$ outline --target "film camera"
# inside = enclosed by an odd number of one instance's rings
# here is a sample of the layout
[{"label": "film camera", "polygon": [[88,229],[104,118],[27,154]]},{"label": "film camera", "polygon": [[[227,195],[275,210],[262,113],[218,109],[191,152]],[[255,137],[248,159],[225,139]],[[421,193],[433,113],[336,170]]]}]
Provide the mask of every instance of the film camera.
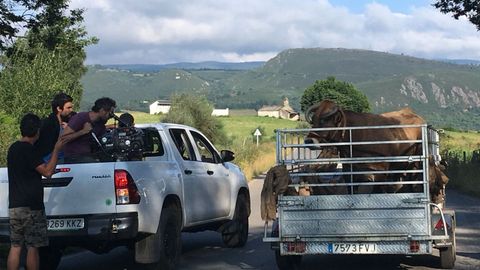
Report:
[{"label": "film camera", "polygon": [[117,160],[134,160],[142,158],[142,152],[144,147],[143,138],[143,134],[142,130],[134,127],[118,127],[103,135],[99,140],[104,152],[108,155]]}]

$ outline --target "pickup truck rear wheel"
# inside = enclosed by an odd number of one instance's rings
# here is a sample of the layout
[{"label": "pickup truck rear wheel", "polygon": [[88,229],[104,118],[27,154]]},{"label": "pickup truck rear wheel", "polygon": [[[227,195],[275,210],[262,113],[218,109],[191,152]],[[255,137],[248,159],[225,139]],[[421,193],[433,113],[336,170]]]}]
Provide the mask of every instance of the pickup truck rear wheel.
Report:
[{"label": "pickup truck rear wheel", "polygon": [[246,244],[248,237],[249,230],[248,211],[248,204],[245,195],[239,194],[237,198],[234,216],[233,220],[227,224],[222,232],[222,239],[224,243],[227,247],[233,248],[238,247],[242,247]]},{"label": "pickup truck rear wheel", "polygon": [[283,270],[293,270],[300,269],[300,268],[302,257],[301,255],[292,255],[284,256],[280,255],[280,251],[279,250],[275,250],[275,254],[276,262],[278,269]]},{"label": "pickup truck rear wheel", "polygon": [[168,270],[175,269],[181,254],[182,243],[181,238],[181,217],[179,212],[176,207],[172,206],[167,206],[162,209],[159,225],[157,233],[159,238],[159,249],[160,253],[158,262],[147,266],[148,269],[157,270]]},{"label": "pickup truck rear wheel", "polygon": [[43,247],[39,248],[40,264],[39,270],[53,270],[57,269],[57,268],[60,263],[63,252],[64,249],[60,247],[50,246],[45,246],[47,247]]}]

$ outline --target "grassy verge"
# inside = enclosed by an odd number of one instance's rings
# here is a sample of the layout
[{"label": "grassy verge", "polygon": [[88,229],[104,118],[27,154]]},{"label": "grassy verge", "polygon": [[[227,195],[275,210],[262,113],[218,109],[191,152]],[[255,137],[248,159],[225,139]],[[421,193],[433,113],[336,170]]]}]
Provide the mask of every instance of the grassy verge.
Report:
[{"label": "grassy verge", "polygon": [[242,169],[247,179],[250,180],[259,175],[267,171],[271,167],[275,164],[275,147],[273,142],[269,142],[271,143],[266,143],[259,145],[259,147],[251,150],[254,154],[249,158],[245,158],[241,157],[238,161],[238,164]]},{"label": "grassy verge", "polygon": [[480,181],[478,177],[480,174],[480,164],[476,163],[469,163],[465,164],[461,163],[453,164],[449,164],[447,170],[447,174],[449,178],[449,182],[446,186],[454,188],[462,192],[476,197],[480,197]]},{"label": "grassy verge", "polygon": [[448,161],[449,165],[446,172],[449,178],[449,182],[447,187],[454,188],[464,193],[478,197],[480,197],[480,181],[478,177],[480,174],[480,162],[471,160],[473,151],[480,149],[480,134],[475,131],[445,131],[445,133],[441,135],[440,148],[441,146],[442,157]]}]

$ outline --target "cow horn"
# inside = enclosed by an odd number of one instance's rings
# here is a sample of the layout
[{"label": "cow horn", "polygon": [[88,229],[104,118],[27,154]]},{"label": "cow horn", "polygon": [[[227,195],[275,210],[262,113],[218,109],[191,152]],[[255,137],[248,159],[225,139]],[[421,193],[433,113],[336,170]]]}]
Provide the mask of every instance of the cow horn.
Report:
[{"label": "cow horn", "polygon": [[320,103],[316,103],[318,104],[315,104],[309,107],[305,113],[305,118],[308,123],[312,124],[313,119],[312,118],[313,111],[319,107],[320,105]]},{"label": "cow horn", "polygon": [[335,106],[331,109],[333,110],[329,112],[319,116],[319,119],[325,119],[333,115],[338,112],[339,109],[338,106]]}]

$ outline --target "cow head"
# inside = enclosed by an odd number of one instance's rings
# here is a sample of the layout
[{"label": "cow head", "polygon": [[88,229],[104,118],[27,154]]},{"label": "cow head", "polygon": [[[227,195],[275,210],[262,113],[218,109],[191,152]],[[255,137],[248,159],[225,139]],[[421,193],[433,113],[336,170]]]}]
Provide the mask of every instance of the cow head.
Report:
[{"label": "cow head", "polygon": [[[345,126],[345,116],[342,110],[333,102],[329,100],[324,100],[312,106],[306,111],[305,115],[306,121],[310,124],[312,128],[325,128]],[[338,132],[336,129],[331,131],[313,131],[308,133],[304,140],[306,144],[312,144],[325,142],[340,141],[343,136],[343,132]]]}]

